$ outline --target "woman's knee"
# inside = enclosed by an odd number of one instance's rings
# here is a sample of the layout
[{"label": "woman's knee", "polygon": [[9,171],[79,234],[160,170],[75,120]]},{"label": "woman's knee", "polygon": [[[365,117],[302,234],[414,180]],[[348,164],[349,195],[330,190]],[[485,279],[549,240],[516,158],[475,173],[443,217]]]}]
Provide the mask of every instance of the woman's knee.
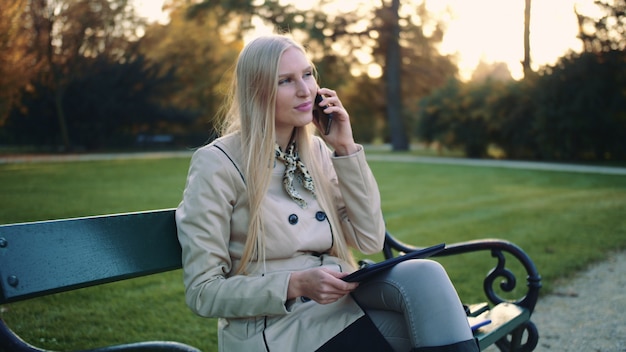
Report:
[{"label": "woman's knee", "polygon": [[417,279],[430,280],[437,278],[444,278],[447,280],[448,276],[444,267],[439,263],[433,260],[425,259],[417,259],[415,260],[408,260],[400,263],[393,268],[390,274],[405,277],[413,280]]},{"label": "woman's knee", "polygon": [[408,305],[424,302],[423,297],[437,297],[448,296],[447,292],[456,293],[442,265],[435,261],[420,259],[403,261],[374,279],[363,283],[352,293],[356,300],[364,306],[375,309],[385,309],[402,312],[407,309]]}]

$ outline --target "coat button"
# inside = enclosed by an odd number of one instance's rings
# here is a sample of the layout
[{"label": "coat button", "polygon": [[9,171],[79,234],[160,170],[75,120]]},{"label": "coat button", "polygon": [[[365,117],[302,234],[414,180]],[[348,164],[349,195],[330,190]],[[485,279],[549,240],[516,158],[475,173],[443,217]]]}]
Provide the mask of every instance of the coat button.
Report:
[{"label": "coat button", "polygon": [[321,221],[319,222],[326,220],[326,214],[322,211],[318,211],[315,216],[316,220]]},{"label": "coat button", "polygon": [[295,214],[291,214],[290,216],[289,214],[288,220],[291,225],[294,225],[298,223],[298,216]]}]

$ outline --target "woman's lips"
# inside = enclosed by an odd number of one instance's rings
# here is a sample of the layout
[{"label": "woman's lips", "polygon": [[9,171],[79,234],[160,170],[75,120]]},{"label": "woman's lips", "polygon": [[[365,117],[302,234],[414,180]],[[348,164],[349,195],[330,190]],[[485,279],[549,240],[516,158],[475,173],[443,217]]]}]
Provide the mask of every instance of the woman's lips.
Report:
[{"label": "woman's lips", "polygon": [[312,102],[308,102],[301,104],[295,107],[296,110],[304,112],[310,111],[312,107]]}]

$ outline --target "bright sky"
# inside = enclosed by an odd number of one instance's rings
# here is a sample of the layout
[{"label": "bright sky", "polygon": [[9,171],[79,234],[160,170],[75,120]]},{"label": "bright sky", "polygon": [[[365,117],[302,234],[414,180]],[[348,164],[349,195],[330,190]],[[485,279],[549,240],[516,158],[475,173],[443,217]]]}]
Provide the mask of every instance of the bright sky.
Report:
[{"label": "bright sky", "polygon": [[[462,78],[468,79],[480,60],[490,63],[497,62],[506,62],[515,80],[522,77],[522,67],[520,63],[523,59],[524,0],[427,0],[428,7],[435,13],[442,12],[449,7],[452,11],[452,15],[447,17],[449,22],[441,49],[443,54],[457,54],[460,73]],[[530,37],[531,61],[534,69],[547,64],[552,64],[567,51],[572,49],[578,52],[581,48],[581,43],[576,37],[578,29],[574,8],[575,4],[583,14],[592,13],[595,8],[592,0],[532,0]],[[163,0],[134,0],[140,14],[154,20],[163,20],[161,9]],[[337,0],[338,6],[344,9],[349,6],[350,1],[358,4],[359,0]],[[311,7],[312,0],[294,0],[282,2],[305,3],[304,7]]]}]

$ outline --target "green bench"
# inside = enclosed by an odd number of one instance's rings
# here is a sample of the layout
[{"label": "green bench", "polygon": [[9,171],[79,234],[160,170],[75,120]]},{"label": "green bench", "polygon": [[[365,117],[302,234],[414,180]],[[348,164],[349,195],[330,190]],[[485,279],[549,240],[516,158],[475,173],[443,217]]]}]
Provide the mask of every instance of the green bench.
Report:
[{"label": "green bench", "polygon": [[[0,225],[0,305],[28,299],[172,270],[181,268],[181,250],[177,239],[174,215],[174,209],[152,211],[16,224]],[[440,255],[450,255],[488,249],[498,260],[496,267],[484,281],[485,292],[491,304],[468,305],[468,315],[487,317],[494,322],[475,332],[482,349],[495,343],[502,351],[530,351],[537,345],[538,333],[530,318],[538,296],[540,279],[532,262],[521,249],[508,242],[496,240],[486,240],[448,246]],[[496,277],[505,277],[504,290],[511,290],[515,285],[515,279],[505,267],[503,252],[511,253],[526,267],[528,274],[528,292],[522,300],[511,302],[500,299],[491,288]],[[120,351],[200,351],[194,347],[171,341],[150,341],[95,348],[89,351],[109,352]],[[27,351],[44,351],[19,338],[4,322],[0,319],[0,351],[12,352]],[[413,249],[387,234],[384,255],[389,258],[396,252],[405,252]]]}]

